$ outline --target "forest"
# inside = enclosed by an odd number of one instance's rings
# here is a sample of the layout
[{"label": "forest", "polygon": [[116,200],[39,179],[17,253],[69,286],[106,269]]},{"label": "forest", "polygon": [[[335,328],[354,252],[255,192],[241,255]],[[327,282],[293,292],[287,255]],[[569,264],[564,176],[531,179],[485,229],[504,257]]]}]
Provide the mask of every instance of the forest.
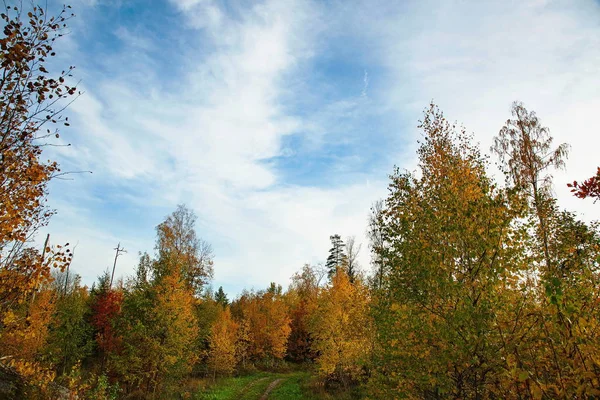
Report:
[{"label": "forest", "polygon": [[[70,125],[64,109],[80,94],[71,77],[73,67],[53,76],[44,66],[55,54],[53,49],[71,15],[69,6],[52,18],[36,5],[26,12],[8,5],[1,15],[4,27],[0,43],[0,171],[0,398],[63,399],[355,398],[376,399],[588,399],[600,397],[600,233],[598,223],[581,221],[576,212],[559,208],[555,191],[570,191],[584,202],[600,199],[600,173],[565,187],[553,187],[552,172],[567,165],[569,145],[557,144],[535,113],[516,101],[504,126],[499,126],[489,158],[464,127],[451,123],[434,103],[426,107],[418,124],[421,133],[416,171],[396,168],[389,177],[388,196],[372,206],[368,223],[372,269],[357,268],[358,243],[332,232],[330,253],[323,255],[324,264],[299,266],[287,288],[276,282],[261,290],[246,290],[233,300],[209,284],[217,265],[210,244],[197,236],[195,211],[181,204],[173,212],[157,223],[154,252],[141,253],[133,275],[115,279],[110,270],[102,273],[90,288],[70,268],[74,247],[47,239],[42,246],[32,239],[56,212],[45,205],[50,181],[64,175],[56,161],[46,160],[44,150],[59,137],[59,128]],[[490,162],[497,161],[506,179],[499,181],[491,171]]]}]

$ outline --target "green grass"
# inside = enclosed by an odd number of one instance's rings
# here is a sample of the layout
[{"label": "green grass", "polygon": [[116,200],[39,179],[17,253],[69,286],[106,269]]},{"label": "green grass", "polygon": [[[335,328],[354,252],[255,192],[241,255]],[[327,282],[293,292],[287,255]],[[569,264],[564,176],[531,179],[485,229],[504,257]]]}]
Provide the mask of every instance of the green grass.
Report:
[{"label": "green grass", "polygon": [[[223,378],[217,379],[215,383],[210,385],[207,389],[200,391],[194,398],[198,400],[221,400],[238,399],[240,394],[244,393],[247,391],[252,393],[256,390],[253,386],[259,386],[261,382],[254,382],[271,375],[267,373],[257,373],[251,375],[239,377]],[[268,385],[269,380],[265,379]]]},{"label": "green grass", "polygon": [[268,397],[269,400],[285,400],[308,399],[316,398],[304,392],[303,385],[310,378],[310,374],[307,372],[297,372],[295,373],[289,374],[282,376],[283,381],[272,391]]},{"label": "green grass", "polygon": [[330,400],[339,399],[343,400],[357,398],[349,391],[340,391],[333,393],[326,392],[322,386],[318,384],[316,378],[308,371],[297,371],[285,373],[276,373],[260,372],[242,377],[217,379],[215,383],[210,383],[207,388],[197,393],[194,399],[199,400],[259,400],[270,384],[276,380],[281,379],[278,385],[268,394],[268,400]]},{"label": "green grass", "polygon": [[240,392],[238,392],[234,398],[242,400],[243,399],[253,400],[254,399],[259,399],[266,390],[270,383],[275,379],[272,375],[267,378],[262,380],[259,379],[254,381],[252,385],[246,388]]}]

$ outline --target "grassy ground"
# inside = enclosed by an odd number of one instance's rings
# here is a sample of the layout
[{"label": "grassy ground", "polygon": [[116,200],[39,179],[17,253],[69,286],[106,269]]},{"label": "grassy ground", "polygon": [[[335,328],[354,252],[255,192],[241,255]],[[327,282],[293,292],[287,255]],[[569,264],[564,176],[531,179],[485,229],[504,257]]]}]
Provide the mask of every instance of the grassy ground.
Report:
[{"label": "grassy ground", "polygon": [[[309,371],[297,371],[286,373],[277,373],[259,372],[248,376],[218,379],[204,390],[200,390],[194,398],[198,400],[291,400],[301,399],[316,400],[348,399],[357,398],[352,393],[344,392],[328,393],[319,385]],[[270,386],[271,390],[267,391]]]}]

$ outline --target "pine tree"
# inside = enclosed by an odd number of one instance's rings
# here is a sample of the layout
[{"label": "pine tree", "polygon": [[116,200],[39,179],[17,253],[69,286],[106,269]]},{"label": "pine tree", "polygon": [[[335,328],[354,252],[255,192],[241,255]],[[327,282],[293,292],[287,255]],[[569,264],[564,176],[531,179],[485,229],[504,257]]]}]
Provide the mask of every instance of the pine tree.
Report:
[{"label": "pine tree", "polygon": [[220,304],[225,308],[229,303],[229,301],[225,292],[224,291],[222,286],[220,286],[218,290],[215,293],[215,301]]},{"label": "pine tree", "polygon": [[337,234],[330,236],[332,247],[329,251],[329,255],[326,262],[325,266],[328,271],[328,275],[330,279],[335,275],[337,268],[345,269],[347,265],[347,256],[345,253],[345,245],[341,238],[339,234]]}]

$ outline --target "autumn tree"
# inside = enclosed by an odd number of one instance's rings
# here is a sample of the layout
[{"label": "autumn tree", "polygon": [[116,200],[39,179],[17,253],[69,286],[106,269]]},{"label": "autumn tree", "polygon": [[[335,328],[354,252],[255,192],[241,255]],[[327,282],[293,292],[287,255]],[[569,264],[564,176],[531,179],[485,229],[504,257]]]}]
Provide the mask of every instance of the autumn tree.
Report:
[{"label": "autumn tree", "polygon": [[248,323],[248,335],[251,339],[248,351],[250,357],[255,361],[262,361],[271,364],[285,357],[287,343],[290,332],[290,320],[287,307],[279,286],[271,285],[268,290],[255,293],[243,293],[231,307],[236,310],[241,324]]},{"label": "autumn tree", "polygon": [[51,363],[44,359],[43,352],[47,340],[48,326],[54,313],[56,296],[50,285],[52,278],[50,274],[53,268],[63,269],[70,263],[71,255],[60,246],[52,247],[48,243],[41,253],[32,247],[25,248],[9,267],[0,269],[0,367],[10,369],[25,379],[31,390],[45,392],[48,384],[54,377]]},{"label": "autumn tree", "polygon": [[[188,266],[185,261],[194,260],[196,246],[186,247],[181,243],[188,243],[187,239],[195,237],[188,229],[165,229],[165,223],[172,223],[172,215],[157,228],[157,239],[158,259],[153,260],[146,254],[142,254],[135,277],[125,289],[122,311],[115,326],[120,338],[120,350],[111,356],[110,368],[119,378],[128,393],[148,397],[163,395],[181,379],[189,373],[198,359],[198,348],[199,326],[197,319],[197,307],[199,299],[194,295],[197,288],[191,284]],[[170,232],[168,240],[172,248],[165,245],[164,231]],[[148,278],[148,269],[153,271]]]},{"label": "autumn tree", "polygon": [[188,286],[198,295],[202,292],[202,288],[213,275],[213,257],[211,245],[198,238],[195,229],[195,225],[197,218],[193,211],[183,205],[178,205],[177,209],[165,219],[165,221],[157,226],[157,241],[156,245],[157,255],[153,272],[158,276],[170,273],[175,270],[182,276]]},{"label": "autumn tree", "polygon": [[236,344],[238,337],[238,324],[232,318],[229,308],[225,306],[225,308],[220,312],[218,317],[211,329],[208,361],[210,369],[214,375],[219,374],[229,375],[233,372],[236,366],[238,353],[236,350]]},{"label": "autumn tree", "polygon": [[329,251],[329,255],[326,261],[325,267],[328,271],[328,276],[331,278],[336,272],[338,268],[346,268],[347,260],[347,256],[345,252],[345,246],[339,234],[336,234],[329,237],[332,244],[332,246]]},{"label": "autumn tree", "polygon": [[420,174],[396,171],[391,177],[390,193],[377,221],[385,247],[374,247],[379,259],[385,259],[387,266],[381,290],[376,292],[374,307],[377,331],[374,383],[373,388],[383,396],[396,396],[412,398],[486,398],[494,395],[494,384],[502,369],[497,354],[501,345],[496,328],[495,308],[505,302],[499,289],[505,280],[514,278],[513,270],[507,267],[509,230],[513,215],[503,190],[497,189],[486,173],[486,162],[465,131],[448,122],[434,104],[425,111],[420,127],[424,137],[418,150]]},{"label": "autumn tree", "polygon": [[195,298],[183,280],[175,273],[162,277],[164,278],[154,284],[125,291],[121,314],[116,322],[115,327],[120,339],[119,351],[112,353],[109,359],[109,373],[116,375],[127,393],[149,397],[157,396],[190,372],[197,359],[196,349],[198,330],[195,314]]},{"label": "autumn tree", "polygon": [[313,339],[309,329],[310,319],[316,307],[319,292],[317,272],[311,266],[307,264],[298,272],[293,275],[291,279],[291,284],[285,295],[285,300],[289,309],[290,323],[290,333],[287,345],[287,357],[292,360],[298,362],[305,362],[313,360],[316,356],[316,352],[312,348]]},{"label": "autumn tree", "polygon": [[552,194],[550,167],[560,168],[564,167],[569,148],[567,144],[562,144],[553,149],[552,144],[553,140],[547,127],[542,126],[535,112],[529,112],[521,102],[515,102],[512,106],[512,114],[515,119],[509,119],[496,137],[492,149],[498,156],[507,178],[515,190],[525,195],[533,214],[537,220],[537,229],[542,248],[547,269],[553,268],[549,252],[549,244],[548,219],[556,206]]},{"label": "autumn tree", "polygon": [[371,350],[371,332],[372,324],[369,313],[370,301],[367,288],[358,278],[353,284],[343,269],[338,268],[338,272],[333,275],[331,286],[323,290],[319,296],[310,320],[309,331],[313,340],[311,345],[317,356],[317,363],[319,371],[325,377],[338,381],[347,386],[354,380],[360,380],[365,376]]},{"label": "autumn tree", "polygon": [[526,380],[529,389],[537,395],[554,396],[569,398],[580,396],[595,396],[599,372],[596,361],[598,356],[592,343],[598,339],[593,328],[598,322],[598,313],[593,303],[599,298],[598,281],[597,228],[578,221],[573,214],[559,210],[552,191],[551,167],[563,167],[568,148],[565,144],[552,148],[552,139],[547,128],[542,127],[535,113],[527,111],[522,104],[516,102],[513,106],[514,120],[509,120],[497,136],[494,149],[499,156],[511,184],[510,190],[526,199],[526,213],[531,240],[525,252],[531,254],[530,273],[537,278],[532,286],[537,296],[528,315],[531,324],[538,327],[527,336],[531,345],[539,349],[529,362]]},{"label": "autumn tree", "polygon": [[236,355],[236,359],[238,363],[242,370],[249,366],[251,362],[251,348],[253,341],[253,339],[249,321],[246,319],[242,319],[238,324],[237,335],[235,345]]},{"label": "autumn tree", "polygon": [[0,218],[0,248],[3,254],[2,267],[9,267],[18,256],[25,241],[41,226],[45,224],[51,213],[44,204],[48,181],[60,171],[56,162],[44,163],[41,159],[43,146],[53,137],[58,137],[58,131],[43,130],[44,126],[68,124],[61,114],[65,107],[67,98],[76,94],[76,89],[67,83],[72,67],[53,78],[45,67],[47,60],[55,55],[53,48],[55,40],[64,35],[67,21],[70,17],[66,7],[56,16],[47,16],[44,8],[34,6],[29,10],[5,4],[5,9],[0,15],[5,25],[0,42],[0,55],[2,74],[0,81],[0,200],[3,209]]},{"label": "autumn tree", "polygon": [[[45,197],[49,180],[59,172],[57,162],[44,163],[41,158],[44,145],[54,137],[58,137],[58,131],[43,130],[44,125],[67,124],[61,115],[67,98],[75,94],[76,88],[67,85],[66,81],[72,68],[52,79],[45,67],[47,59],[55,55],[53,49],[54,41],[63,35],[69,15],[66,8],[55,17],[46,16],[43,8],[35,6],[29,11],[5,4],[5,10],[0,15],[5,24],[3,36],[0,40],[0,55],[2,74],[0,81],[0,201],[2,212],[0,216],[0,268],[18,270],[21,266],[19,260],[26,248],[26,243],[39,228],[47,223],[52,211],[45,207]],[[22,272],[29,282],[47,280],[49,272],[39,264],[35,269],[32,264],[28,270]],[[20,282],[14,282],[12,291],[16,293],[27,292],[28,288],[20,287]]]},{"label": "autumn tree", "polygon": [[55,55],[54,42],[63,35],[70,15],[65,7],[57,16],[48,16],[45,9],[35,6],[22,8],[6,2],[0,16],[5,26],[0,37],[0,169],[0,322],[0,361],[31,377],[35,376],[39,348],[43,342],[51,306],[48,292],[44,289],[51,280],[50,271],[53,266],[64,267],[70,257],[66,252],[46,245],[42,252],[32,249],[29,243],[41,226],[46,225],[52,213],[45,205],[48,181],[60,173],[56,162],[41,160],[43,147],[58,135],[57,125],[68,124],[61,114],[68,102],[68,98],[76,94],[76,89],[67,82],[72,68],[53,76],[46,68],[47,60]]},{"label": "autumn tree", "polygon": [[98,285],[92,293],[92,325],[95,331],[95,337],[101,361],[101,369],[103,370],[109,357],[116,352],[122,343],[122,339],[116,329],[115,324],[122,311],[122,307],[124,298],[124,292],[120,289],[114,289],[110,287],[110,276],[107,270],[98,280]]},{"label": "autumn tree", "polygon": [[43,358],[43,351],[46,345],[48,336],[48,327],[55,309],[54,292],[46,286],[36,292],[36,296],[32,297],[30,301],[13,308],[4,314],[2,321],[2,331],[0,335],[0,351],[5,362],[31,385],[45,390],[48,384],[54,379],[55,375],[51,363],[46,362]]},{"label": "autumn tree", "polygon": [[161,351],[160,361],[154,378],[156,385],[161,383],[161,377],[170,379],[174,382],[189,373],[197,359],[195,350],[198,333],[198,329],[194,311],[196,300],[191,290],[184,279],[174,272],[159,282],[155,289],[156,295],[156,301],[153,312],[155,316],[156,329]]}]

